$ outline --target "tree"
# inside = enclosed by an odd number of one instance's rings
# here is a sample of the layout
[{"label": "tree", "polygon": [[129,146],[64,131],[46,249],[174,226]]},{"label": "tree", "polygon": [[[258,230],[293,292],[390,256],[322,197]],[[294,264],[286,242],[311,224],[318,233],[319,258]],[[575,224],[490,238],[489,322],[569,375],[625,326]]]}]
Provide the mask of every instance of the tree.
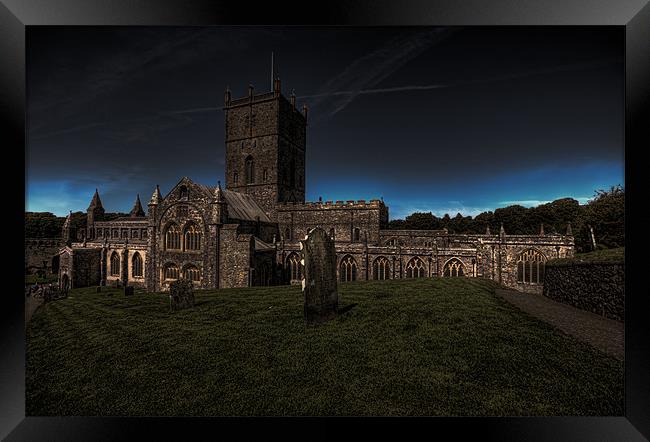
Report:
[{"label": "tree", "polygon": [[593,228],[596,243],[599,248],[611,248],[624,246],[625,240],[624,226],[625,202],[625,197],[624,188],[620,185],[613,186],[608,190],[599,190],[595,191],[594,199],[590,200],[585,207],[584,214],[584,223],[583,230],[588,231],[589,227]]},{"label": "tree", "polygon": [[59,217],[49,212],[25,212],[25,238],[60,238],[62,228],[65,218],[63,217]]}]

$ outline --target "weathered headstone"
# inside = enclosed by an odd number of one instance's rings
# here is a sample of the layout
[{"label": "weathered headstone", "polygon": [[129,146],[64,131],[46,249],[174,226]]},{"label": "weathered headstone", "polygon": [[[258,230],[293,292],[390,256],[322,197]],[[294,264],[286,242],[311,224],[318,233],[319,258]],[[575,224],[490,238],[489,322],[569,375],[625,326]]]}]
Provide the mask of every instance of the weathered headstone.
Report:
[{"label": "weathered headstone", "polygon": [[194,298],[192,281],[185,279],[179,279],[170,283],[170,309],[173,311],[186,308],[190,308],[194,306]]},{"label": "weathered headstone", "polygon": [[124,287],[124,295],[126,296],[130,296],[134,294],[134,287],[132,286],[127,286],[129,285],[125,286]]},{"label": "weathered headstone", "polygon": [[305,299],[304,308],[305,321],[311,323],[323,322],[336,317],[338,310],[338,300],[336,266],[336,254],[333,240],[321,227],[310,230],[301,244],[302,254],[302,263],[304,267],[302,286]]}]

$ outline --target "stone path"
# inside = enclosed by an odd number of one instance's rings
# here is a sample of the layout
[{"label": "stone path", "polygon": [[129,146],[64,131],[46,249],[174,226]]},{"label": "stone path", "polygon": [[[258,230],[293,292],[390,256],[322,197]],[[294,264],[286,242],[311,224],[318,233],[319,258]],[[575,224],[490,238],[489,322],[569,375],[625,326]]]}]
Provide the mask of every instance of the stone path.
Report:
[{"label": "stone path", "polygon": [[557,302],[542,295],[523,293],[511,290],[496,289],[495,293],[521,310],[553,326],[583,342],[587,343],[596,348],[620,360],[624,360],[624,323],[603,317],[599,315]]}]

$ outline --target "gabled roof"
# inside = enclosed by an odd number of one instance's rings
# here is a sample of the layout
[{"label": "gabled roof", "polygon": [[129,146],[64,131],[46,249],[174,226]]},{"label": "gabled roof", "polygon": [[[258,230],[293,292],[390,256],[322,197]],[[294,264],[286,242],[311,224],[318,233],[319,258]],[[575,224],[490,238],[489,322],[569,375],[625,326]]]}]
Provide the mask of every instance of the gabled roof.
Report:
[{"label": "gabled roof", "polygon": [[[221,191],[227,205],[228,218],[238,220],[256,221],[258,217],[261,222],[271,222],[271,220],[257,203],[252,196],[237,192],[223,189]],[[217,186],[209,186],[194,182],[189,177],[183,177],[170,191],[165,197],[165,199],[169,197],[177,187],[183,184],[188,184],[203,193],[210,198],[214,198]]]}]

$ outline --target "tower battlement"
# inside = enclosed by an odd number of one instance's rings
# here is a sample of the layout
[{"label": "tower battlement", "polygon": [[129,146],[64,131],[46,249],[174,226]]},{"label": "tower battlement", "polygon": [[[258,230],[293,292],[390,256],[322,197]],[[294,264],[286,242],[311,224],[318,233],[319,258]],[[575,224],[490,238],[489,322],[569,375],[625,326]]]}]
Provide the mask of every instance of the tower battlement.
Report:
[{"label": "tower battlement", "polygon": [[276,207],[277,211],[288,210],[306,210],[313,209],[311,210],[335,209],[333,210],[342,209],[378,209],[386,206],[383,201],[377,199],[373,199],[368,201],[364,200],[348,200],[344,201],[340,200],[336,201],[312,202],[298,203],[300,202],[285,202],[279,203]]}]

